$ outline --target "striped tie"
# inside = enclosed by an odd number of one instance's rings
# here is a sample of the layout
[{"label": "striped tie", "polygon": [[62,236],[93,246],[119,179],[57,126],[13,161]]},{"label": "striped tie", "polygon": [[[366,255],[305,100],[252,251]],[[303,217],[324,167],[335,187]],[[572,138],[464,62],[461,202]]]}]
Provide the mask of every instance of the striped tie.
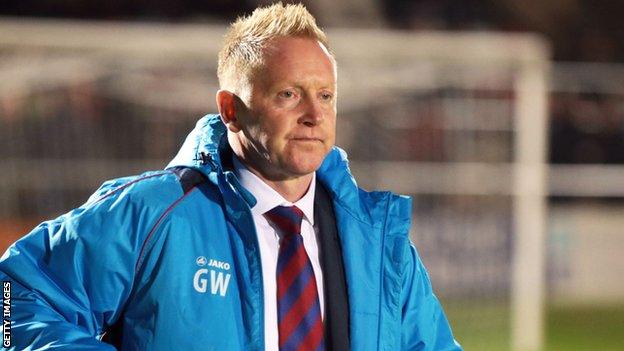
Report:
[{"label": "striped tie", "polygon": [[277,297],[279,340],[280,351],[301,350],[324,350],[323,327],[316,281],[310,260],[305,250],[302,237],[300,233],[303,212],[295,206],[288,207],[278,206],[265,214],[268,220],[278,227],[282,234],[277,266]]}]

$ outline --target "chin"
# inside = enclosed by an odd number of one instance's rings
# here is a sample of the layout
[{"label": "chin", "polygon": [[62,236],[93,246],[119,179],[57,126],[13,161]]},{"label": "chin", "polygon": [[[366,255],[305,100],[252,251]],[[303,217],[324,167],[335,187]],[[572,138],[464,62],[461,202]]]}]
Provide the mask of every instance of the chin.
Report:
[{"label": "chin", "polygon": [[289,167],[289,173],[296,177],[308,175],[315,172],[320,166],[320,164],[317,165],[319,166],[301,166]]},{"label": "chin", "polygon": [[298,176],[308,175],[316,171],[322,164],[323,158],[311,156],[302,156],[301,159],[296,161],[290,164],[288,168],[291,174]]}]

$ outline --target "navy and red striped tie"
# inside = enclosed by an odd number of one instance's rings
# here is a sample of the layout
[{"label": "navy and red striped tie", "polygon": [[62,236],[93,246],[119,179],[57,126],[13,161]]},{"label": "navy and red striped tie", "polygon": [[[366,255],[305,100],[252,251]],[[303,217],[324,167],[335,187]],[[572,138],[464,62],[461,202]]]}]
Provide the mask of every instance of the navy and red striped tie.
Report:
[{"label": "navy and red striped tie", "polygon": [[303,212],[295,206],[288,207],[278,206],[265,214],[268,220],[280,229],[282,233],[277,266],[277,303],[278,313],[279,347],[280,351],[301,350],[324,350],[323,326],[317,287],[315,276],[310,260],[305,250],[301,233],[301,224],[303,216]]}]

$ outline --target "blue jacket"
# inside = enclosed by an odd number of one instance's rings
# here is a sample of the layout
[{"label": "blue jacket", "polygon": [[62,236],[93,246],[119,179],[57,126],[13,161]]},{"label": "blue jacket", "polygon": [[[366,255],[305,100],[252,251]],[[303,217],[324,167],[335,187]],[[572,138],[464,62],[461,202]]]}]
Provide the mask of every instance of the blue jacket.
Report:
[{"label": "blue jacket", "polygon": [[[106,182],[80,207],[51,221],[44,222],[10,247],[0,260],[0,278],[12,282],[12,349],[115,350],[112,346],[100,341],[103,334],[119,320],[124,319],[122,350],[260,350],[264,348],[263,309],[263,286],[258,245],[250,208],[256,201],[239,183],[233,172],[223,169],[219,156],[228,148],[225,128],[217,115],[201,118],[170,166],[184,165],[199,169],[208,179],[203,185],[182,189],[177,173],[169,169]],[[334,147],[316,174],[332,197],[342,247],[349,302],[351,346],[353,350],[460,350],[451,333],[448,322],[432,289],[426,270],[409,238],[411,199],[386,192],[367,192],[358,188],[349,171],[346,153]]]}]

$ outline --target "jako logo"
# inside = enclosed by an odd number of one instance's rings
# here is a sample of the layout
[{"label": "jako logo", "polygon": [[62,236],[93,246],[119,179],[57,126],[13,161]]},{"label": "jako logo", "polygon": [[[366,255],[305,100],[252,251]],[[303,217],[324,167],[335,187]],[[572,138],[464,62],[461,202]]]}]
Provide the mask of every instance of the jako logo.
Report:
[{"label": "jako logo", "polygon": [[[228,287],[231,276],[231,274],[215,270],[214,269],[200,268],[195,273],[193,281],[193,285],[196,291],[200,293],[207,293],[208,281],[207,276],[210,275],[210,288],[211,294],[216,295],[218,294],[223,297],[227,292]],[[208,266],[226,270],[230,270],[230,264],[226,262],[222,262],[213,259],[209,259]],[[206,259],[201,255],[195,262],[200,266],[204,266],[206,263]]]},{"label": "jako logo", "polygon": [[207,261],[206,257],[202,256],[199,256],[196,260],[196,264],[199,266],[205,266],[207,262]]}]

